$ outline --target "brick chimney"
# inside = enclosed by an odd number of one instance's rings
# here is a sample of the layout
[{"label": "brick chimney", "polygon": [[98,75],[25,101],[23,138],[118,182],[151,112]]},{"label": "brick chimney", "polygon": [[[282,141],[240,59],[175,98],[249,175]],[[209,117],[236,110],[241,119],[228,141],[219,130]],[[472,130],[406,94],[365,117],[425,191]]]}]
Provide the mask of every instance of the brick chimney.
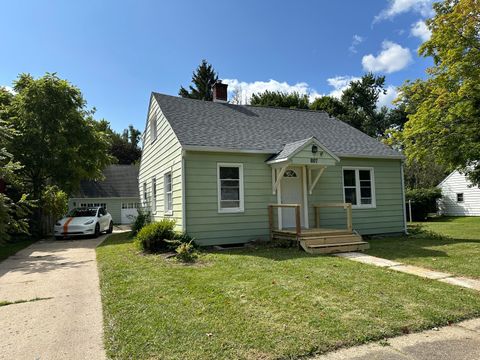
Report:
[{"label": "brick chimney", "polygon": [[213,101],[216,102],[227,102],[227,89],[228,85],[227,84],[223,84],[221,80],[217,80],[215,84],[214,84],[212,88],[213,94]]}]

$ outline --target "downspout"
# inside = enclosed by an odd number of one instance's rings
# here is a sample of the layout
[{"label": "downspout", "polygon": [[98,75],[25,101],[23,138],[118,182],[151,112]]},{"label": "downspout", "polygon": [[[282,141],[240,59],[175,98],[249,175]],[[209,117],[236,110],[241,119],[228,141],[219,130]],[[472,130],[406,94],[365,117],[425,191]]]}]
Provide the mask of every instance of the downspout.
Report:
[{"label": "downspout", "polygon": [[404,232],[407,236],[408,234],[407,222],[406,217],[406,203],[405,194],[404,175],[404,162],[402,159],[401,164],[401,177],[402,197],[402,202],[403,214],[404,228]]},{"label": "downspout", "polygon": [[186,195],[185,197],[186,191],[185,168],[185,150],[182,149],[182,155],[181,153],[182,158],[181,167],[181,173],[182,193],[182,230],[185,234],[187,229],[186,224]]}]

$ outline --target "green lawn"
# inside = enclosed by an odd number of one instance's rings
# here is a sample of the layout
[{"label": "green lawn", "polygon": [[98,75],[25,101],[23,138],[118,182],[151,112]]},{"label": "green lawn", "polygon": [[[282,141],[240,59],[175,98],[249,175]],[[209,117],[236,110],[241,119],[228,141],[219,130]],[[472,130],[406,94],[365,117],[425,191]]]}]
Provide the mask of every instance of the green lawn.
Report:
[{"label": "green lawn", "polygon": [[470,290],[329,256],[312,256],[295,249],[281,249],[263,248],[201,254],[198,264],[185,266],[159,256],[138,254],[125,233],[112,236],[97,249],[105,325],[105,343],[108,357],[118,359],[269,359],[279,358],[292,359],[418,330],[480,315],[480,294]]},{"label": "green lawn", "polygon": [[0,245],[0,261],[1,261],[16,253],[26,247],[30,245],[35,241],[33,240],[21,240],[23,241],[10,242]]},{"label": "green lawn", "polygon": [[[425,267],[467,277],[480,278],[480,217],[443,217],[426,222],[415,224],[412,229],[412,234],[407,237],[389,238],[369,240],[371,248],[367,253],[374,255],[406,263]],[[428,232],[417,231],[418,227]]]}]

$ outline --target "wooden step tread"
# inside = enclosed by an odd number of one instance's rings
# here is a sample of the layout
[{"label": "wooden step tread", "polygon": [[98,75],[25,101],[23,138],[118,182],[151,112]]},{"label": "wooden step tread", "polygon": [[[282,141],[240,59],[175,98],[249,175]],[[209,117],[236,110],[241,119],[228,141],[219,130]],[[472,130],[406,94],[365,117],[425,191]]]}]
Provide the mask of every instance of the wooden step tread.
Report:
[{"label": "wooden step tread", "polygon": [[306,244],[307,247],[312,248],[318,248],[335,247],[348,246],[357,245],[361,245],[368,244],[367,242],[361,241],[356,241],[358,242],[344,243],[336,243],[326,244],[310,245]]}]

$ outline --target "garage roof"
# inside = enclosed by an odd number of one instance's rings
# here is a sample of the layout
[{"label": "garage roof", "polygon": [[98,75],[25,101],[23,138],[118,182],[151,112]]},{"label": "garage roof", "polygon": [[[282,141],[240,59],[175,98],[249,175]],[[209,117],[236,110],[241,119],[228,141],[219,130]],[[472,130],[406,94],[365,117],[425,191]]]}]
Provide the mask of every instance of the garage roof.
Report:
[{"label": "garage roof", "polygon": [[134,165],[109,165],[103,172],[105,179],[97,181],[91,180],[87,180],[81,181],[79,192],[76,197],[81,198],[113,198],[117,197],[121,198],[130,197],[139,197],[138,178],[138,166]]}]

